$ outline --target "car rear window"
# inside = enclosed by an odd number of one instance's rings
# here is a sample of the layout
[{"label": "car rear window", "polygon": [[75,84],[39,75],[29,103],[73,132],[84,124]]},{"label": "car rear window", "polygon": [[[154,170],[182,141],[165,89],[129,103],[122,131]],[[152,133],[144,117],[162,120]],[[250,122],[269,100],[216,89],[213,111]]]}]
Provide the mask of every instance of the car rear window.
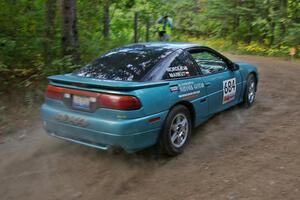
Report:
[{"label": "car rear window", "polygon": [[184,51],[178,55],[171,63],[166,70],[166,72],[163,77],[164,80],[178,79],[183,78],[196,76],[199,73],[196,67],[196,63],[194,63],[191,56],[188,52]]},{"label": "car rear window", "polygon": [[172,51],[172,50],[159,47],[155,48],[151,47],[151,48],[142,47],[138,46],[139,47],[126,47],[115,49],[103,55],[99,58],[88,64],[72,74],[83,77],[111,80],[136,81],[141,81],[146,74],[162,59],[169,55]]}]

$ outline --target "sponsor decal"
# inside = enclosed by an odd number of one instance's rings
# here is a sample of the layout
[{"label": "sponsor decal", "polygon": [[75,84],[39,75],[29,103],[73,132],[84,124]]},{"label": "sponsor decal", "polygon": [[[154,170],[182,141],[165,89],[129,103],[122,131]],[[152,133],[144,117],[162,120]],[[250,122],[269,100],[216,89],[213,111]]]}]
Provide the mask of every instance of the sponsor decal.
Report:
[{"label": "sponsor decal", "polygon": [[189,70],[188,72],[188,67],[186,66],[176,66],[174,67],[170,67],[165,71],[167,71],[170,78],[185,77],[190,75]]},{"label": "sponsor decal", "polygon": [[195,90],[194,89],[193,84],[195,83],[193,82],[188,82],[180,84],[179,83],[179,88],[180,92],[187,92]]},{"label": "sponsor decal", "polygon": [[183,77],[189,76],[189,72],[187,71],[185,72],[179,72],[169,73],[169,76],[170,78]]},{"label": "sponsor decal", "polygon": [[187,92],[195,90],[200,90],[198,89],[204,88],[204,83],[197,83],[191,82],[187,82],[185,83],[179,84],[179,88],[180,92]]},{"label": "sponsor decal", "polygon": [[179,90],[179,89],[178,85],[174,85],[176,86],[170,86],[170,91],[173,92],[178,92]]},{"label": "sponsor decal", "polygon": [[230,79],[223,81],[223,104],[225,104],[235,99],[236,91],[236,78],[231,78],[233,79]]},{"label": "sponsor decal", "polygon": [[196,91],[192,92],[184,94],[179,95],[180,98],[182,98],[190,96],[194,96],[200,94],[200,91]]},{"label": "sponsor decal", "polygon": [[188,70],[187,66],[177,66],[175,67],[171,67],[167,68],[167,72],[174,72],[177,71],[175,72],[182,71],[188,71]]},{"label": "sponsor decal", "polygon": [[187,83],[183,83],[178,85],[180,93],[181,92],[183,92],[183,94],[180,94],[179,97],[182,98],[190,97],[199,95],[200,93],[200,89],[203,88],[204,88],[204,83],[199,83],[189,82],[185,82]]}]

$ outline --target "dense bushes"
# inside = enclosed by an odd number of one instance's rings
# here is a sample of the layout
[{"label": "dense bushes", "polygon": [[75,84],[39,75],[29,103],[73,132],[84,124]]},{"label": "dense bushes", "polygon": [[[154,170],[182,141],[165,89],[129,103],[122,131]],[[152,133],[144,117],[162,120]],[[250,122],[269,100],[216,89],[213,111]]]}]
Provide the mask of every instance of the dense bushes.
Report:
[{"label": "dense bushes", "polygon": [[[174,18],[174,27],[172,40],[181,41],[189,41],[201,43],[223,51],[233,51],[242,53],[272,56],[288,56],[289,48],[297,47],[299,58],[300,32],[300,2],[291,0],[187,0],[183,1],[171,0],[95,0],[86,1],[77,0],[77,26],[79,38],[79,49],[81,60],[79,65],[75,65],[70,56],[62,55],[61,44],[61,8],[58,0],[41,0],[33,1],[29,0],[15,1],[0,1],[0,72],[1,90],[15,86],[28,87],[36,80],[44,80],[46,76],[59,73],[66,73],[72,71],[80,65],[89,61],[95,58],[108,49],[133,42],[134,34],[133,15],[138,12],[138,41],[146,41],[146,23],[150,22],[150,41],[156,41],[155,22],[158,17],[167,14]],[[104,1],[109,2],[109,36],[103,36]],[[48,11],[45,3],[53,2],[55,7],[51,16],[52,28],[48,30],[46,24]],[[51,31],[52,36],[45,34],[46,30]],[[46,62],[46,58],[51,59]]]}]

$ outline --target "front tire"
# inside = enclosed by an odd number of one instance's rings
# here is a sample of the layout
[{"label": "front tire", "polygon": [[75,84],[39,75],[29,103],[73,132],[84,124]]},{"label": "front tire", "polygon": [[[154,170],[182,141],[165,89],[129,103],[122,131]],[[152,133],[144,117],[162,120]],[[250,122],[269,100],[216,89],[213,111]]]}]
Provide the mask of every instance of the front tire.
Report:
[{"label": "front tire", "polygon": [[250,107],[252,106],[255,100],[256,95],[256,91],[257,83],[256,78],[254,74],[250,74],[247,79],[246,91],[245,92],[244,99],[244,103],[245,107],[249,108]]},{"label": "front tire", "polygon": [[167,117],[162,131],[159,140],[159,147],[162,152],[163,153],[170,156],[175,156],[182,153],[190,137],[192,129],[191,116],[189,111],[186,107],[182,105],[177,105],[179,106],[174,107],[169,113]]}]

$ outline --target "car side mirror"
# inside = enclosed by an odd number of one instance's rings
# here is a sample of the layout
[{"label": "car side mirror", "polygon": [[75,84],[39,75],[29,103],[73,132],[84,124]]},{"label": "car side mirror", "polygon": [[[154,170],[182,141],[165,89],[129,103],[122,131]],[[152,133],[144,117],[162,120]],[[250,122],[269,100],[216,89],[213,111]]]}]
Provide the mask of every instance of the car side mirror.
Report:
[{"label": "car side mirror", "polygon": [[234,63],[231,63],[230,68],[231,71],[236,71],[240,69],[238,68],[240,68],[238,64]]}]

